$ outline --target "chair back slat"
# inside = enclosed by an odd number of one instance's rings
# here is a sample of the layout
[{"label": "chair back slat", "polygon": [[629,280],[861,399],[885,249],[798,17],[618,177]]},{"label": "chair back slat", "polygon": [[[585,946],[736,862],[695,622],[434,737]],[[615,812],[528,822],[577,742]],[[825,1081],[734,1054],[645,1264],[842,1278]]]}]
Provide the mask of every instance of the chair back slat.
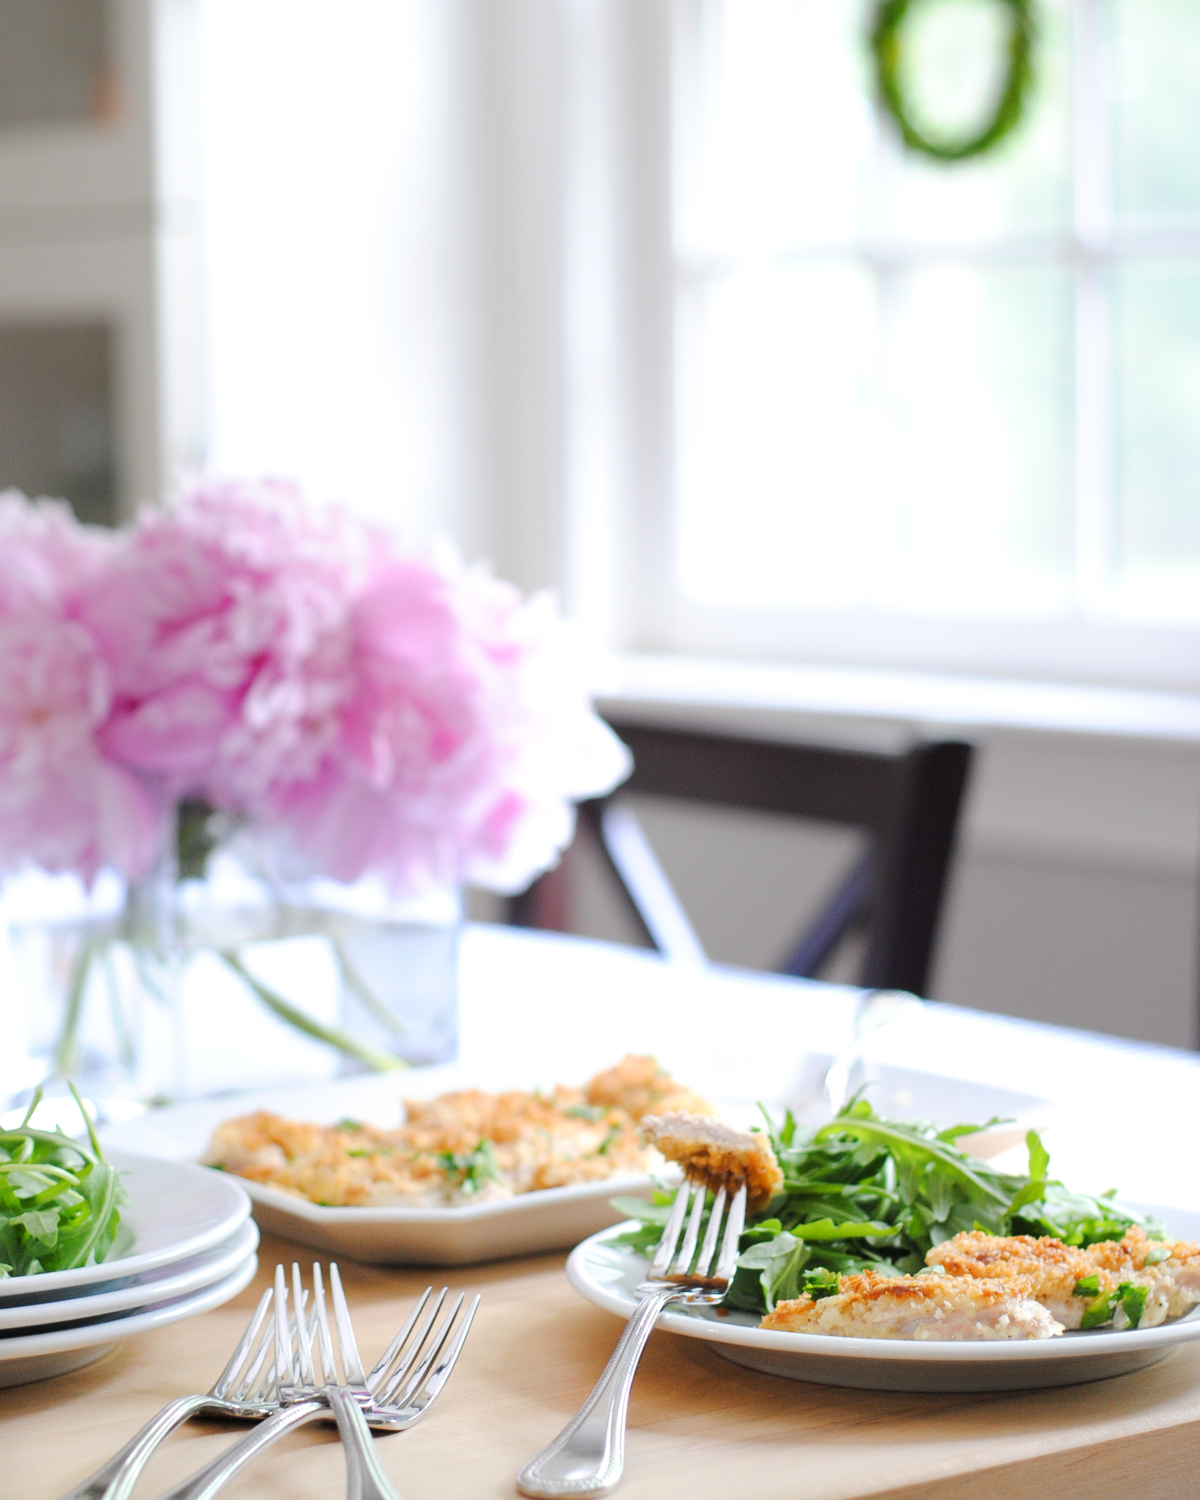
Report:
[{"label": "chair back slat", "polygon": [[[590,832],[631,916],[652,947],[679,957],[703,961],[703,949],[632,813],[619,802],[625,792],[833,823],[863,830],[867,846],[849,874],[791,950],[781,972],[814,977],[850,931],[865,924],[868,934],[859,982],[874,988],[926,991],[973,747],[962,741],[921,742],[898,754],[791,743],[654,726],[610,718],[609,722],[633,753],[634,770],[616,794],[581,805],[581,825]],[[511,903],[509,920],[518,925],[550,925],[544,915],[563,910],[562,870],[552,872]]]}]

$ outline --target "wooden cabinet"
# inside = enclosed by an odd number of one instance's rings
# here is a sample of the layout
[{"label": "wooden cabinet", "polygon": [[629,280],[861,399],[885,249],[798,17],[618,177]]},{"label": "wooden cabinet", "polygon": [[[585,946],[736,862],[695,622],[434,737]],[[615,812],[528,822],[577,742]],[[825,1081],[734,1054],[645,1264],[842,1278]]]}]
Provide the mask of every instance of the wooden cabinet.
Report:
[{"label": "wooden cabinet", "polygon": [[201,282],[196,94],[196,0],[0,0],[0,434],[0,485],[66,495],[88,519],[116,520],[163,493],[180,469],[202,458]]}]

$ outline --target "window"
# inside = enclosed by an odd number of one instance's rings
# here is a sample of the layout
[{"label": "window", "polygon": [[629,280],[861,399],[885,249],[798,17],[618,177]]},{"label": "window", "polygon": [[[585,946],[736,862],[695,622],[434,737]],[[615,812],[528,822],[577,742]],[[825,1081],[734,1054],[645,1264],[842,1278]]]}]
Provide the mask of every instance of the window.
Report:
[{"label": "window", "polygon": [[[944,166],[905,152],[873,106],[865,39],[873,6],[858,0],[686,0],[677,13],[674,246],[676,427],[671,538],[660,562],[662,607],[647,642],[664,646],[1200,684],[1200,152],[1200,8],[1191,0],[1040,0],[1036,96],[1017,135],[978,162]],[[918,98],[931,117],[966,121],[994,92],[1005,26],[1000,6],[947,0],[918,9],[909,31]]]}]

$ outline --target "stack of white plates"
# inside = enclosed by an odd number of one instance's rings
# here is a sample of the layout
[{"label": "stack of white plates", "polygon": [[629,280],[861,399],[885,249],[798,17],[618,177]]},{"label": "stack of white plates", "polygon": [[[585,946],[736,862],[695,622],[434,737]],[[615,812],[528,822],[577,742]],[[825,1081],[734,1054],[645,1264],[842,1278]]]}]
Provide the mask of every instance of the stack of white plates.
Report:
[{"label": "stack of white plates", "polygon": [[106,1157],[120,1171],[129,1202],[121,1211],[121,1227],[109,1257],[101,1264],[19,1278],[0,1279],[0,1387],[16,1385],[77,1369],[103,1356],[125,1337],[196,1315],[232,1299],[251,1281],[257,1268],[258,1229],[249,1217],[250,1198],[236,1181],[187,1162],[169,1161],[113,1150]]}]

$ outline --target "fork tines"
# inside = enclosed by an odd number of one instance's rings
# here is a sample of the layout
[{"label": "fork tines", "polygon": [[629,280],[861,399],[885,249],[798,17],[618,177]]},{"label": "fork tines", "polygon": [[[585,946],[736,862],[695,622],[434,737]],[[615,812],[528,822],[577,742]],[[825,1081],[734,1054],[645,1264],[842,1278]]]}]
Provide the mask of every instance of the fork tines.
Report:
[{"label": "fork tines", "polygon": [[[732,1278],[738,1256],[739,1242],[745,1219],[747,1191],[744,1184],[731,1199],[722,1235],[721,1224],[727,1201],[726,1189],[720,1189],[713,1202],[702,1244],[697,1255],[696,1247],[707,1198],[705,1185],[685,1180],[677,1192],[648,1274],[649,1279],[673,1281],[682,1285],[716,1289],[726,1286]],[[719,1236],[720,1250],[714,1267],[713,1260]]]},{"label": "fork tines", "polygon": [[[397,1415],[420,1412],[432,1401],[451,1371],[466,1338],[480,1300],[477,1294],[464,1312],[465,1295],[459,1294],[445,1311],[449,1289],[443,1287],[434,1299],[432,1286],[425,1290],[401,1329],[370,1373],[364,1376],[338,1268],[332,1262],[327,1269],[333,1304],[332,1328],[326,1308],[325,1279],[320,1264],[313,1263],[312,1272],[314,1308],[295,1341],[299,1380],[292,1365],[292,1382],[318,1386],[338,1380],[335,1359],[342,1369],[342,1382],[371,1395],[374,1409]],[[276,1307],[287,1301],[285,1273],[281,1266],[276,1269]],[[292,1300],[305,1299],[299,1265],[292,1264]]]}]

